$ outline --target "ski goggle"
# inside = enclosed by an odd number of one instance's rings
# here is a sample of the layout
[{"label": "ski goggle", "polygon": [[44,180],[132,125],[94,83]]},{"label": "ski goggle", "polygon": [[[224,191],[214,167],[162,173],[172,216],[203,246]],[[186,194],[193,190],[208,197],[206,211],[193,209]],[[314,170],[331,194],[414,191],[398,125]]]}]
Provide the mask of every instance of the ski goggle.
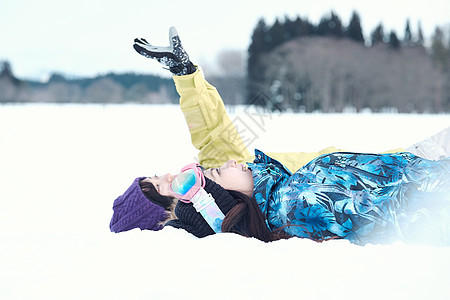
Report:
[{"label": "ski goggle", "polygon": [[198,163],[192,163],[182,168],[180,173],[173,180],[169,187],[170,192],[181,201],[187,203],[192,203],[197,212],[199,212],[213,230],[217,233],[221,232],[221,226],[225,216],[217,205],[212,195],[207,193],[204,189],[206,182],[203,173],[203,169]]},{"label": "ski goggle", "polygon": [[175,177],[170,186],[169,189],[172,194],[181,201],[186,203],[190,203],[192,199],[199,190],[204,187],[206,182],[204,177],[202,167],[196,163],[192,163],[182,168],[179,174]]}]

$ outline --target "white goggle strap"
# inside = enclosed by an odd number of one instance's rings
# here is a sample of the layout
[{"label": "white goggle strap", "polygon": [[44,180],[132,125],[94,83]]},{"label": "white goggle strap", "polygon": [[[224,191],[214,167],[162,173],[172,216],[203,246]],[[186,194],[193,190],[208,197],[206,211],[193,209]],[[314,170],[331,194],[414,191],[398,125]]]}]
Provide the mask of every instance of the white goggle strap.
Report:
[{"label": "white goggle strap", "polygon": [[199,212],[213,230],[217,233],[221,233],[221,227],[223,220],[225,216],[217,205],[214,199],[210,193],[209,195],[202,187],[195,195],[191,200],[196,211]]}]

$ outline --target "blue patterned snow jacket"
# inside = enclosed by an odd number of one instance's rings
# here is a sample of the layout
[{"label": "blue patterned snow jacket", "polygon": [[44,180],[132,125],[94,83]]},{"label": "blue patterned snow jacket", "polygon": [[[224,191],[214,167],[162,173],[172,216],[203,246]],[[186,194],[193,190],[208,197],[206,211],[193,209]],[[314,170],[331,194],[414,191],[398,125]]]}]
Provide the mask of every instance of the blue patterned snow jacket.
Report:
[{"label": "blue patterned snow jacket", "polygon": [[391,154],[363,154],[340,152],[323,155],[311,161],[293,174],[279,162],[256,149],[254,163],[248,164],[252,171],[254,182],[253,195],[264,215],[269,229],[274,230],[281,228],[289,235],[321,241],[337,238],[347,239],[356,244],[363,245],[369,243],[391,243],[397,241],[412,243],[422,243],[450,246],[450,159],[435,161],[427,160],[406,152]]}]

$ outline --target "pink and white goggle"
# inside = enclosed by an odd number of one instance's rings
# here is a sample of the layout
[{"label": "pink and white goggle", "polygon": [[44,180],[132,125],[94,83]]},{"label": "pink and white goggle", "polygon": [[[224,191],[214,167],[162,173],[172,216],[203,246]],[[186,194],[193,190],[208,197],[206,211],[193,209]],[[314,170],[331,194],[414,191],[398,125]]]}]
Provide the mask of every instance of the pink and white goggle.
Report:
[{"label": "pink and white goggle", "polygon": [[197,212],[199,212],[213,230],[217,233],[221,232],[221,225],[225,216],[217,205],[212,195],[207,193],[204,189],[206,183],[202,167],[196,163],[191,163],[181,169],[180,173],[176,176],[169,187],[170,192],[181,201],[187,203],[192,203]]}]

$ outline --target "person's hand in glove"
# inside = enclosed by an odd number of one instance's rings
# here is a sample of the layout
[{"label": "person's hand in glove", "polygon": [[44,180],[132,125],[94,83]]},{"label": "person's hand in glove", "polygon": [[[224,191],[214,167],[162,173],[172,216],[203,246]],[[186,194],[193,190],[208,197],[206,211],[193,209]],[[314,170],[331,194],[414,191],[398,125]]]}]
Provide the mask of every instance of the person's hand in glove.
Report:
[{"label": "person's hand in glove", "polygon": [[178,76],[191,74],[195,72],[196,68],[190,60],[188,55],[182,46],[179,36],[174,26],[169,29],[169,46],[154,46],[148,42],[143,38],[134,40],[134,49],[140,54],[148,58],[154,59],[169,69],[173,74]]}]

